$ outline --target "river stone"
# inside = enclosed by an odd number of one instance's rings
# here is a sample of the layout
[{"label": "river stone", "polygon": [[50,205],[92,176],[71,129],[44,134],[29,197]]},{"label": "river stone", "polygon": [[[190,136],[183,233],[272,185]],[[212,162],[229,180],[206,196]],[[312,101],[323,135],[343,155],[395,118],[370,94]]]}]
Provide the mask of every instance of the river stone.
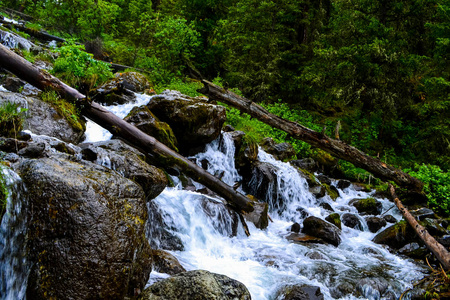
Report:
[{"label": "river stone", "polygon": [[244,215],[245,219],[248,221],[253,223],[256,227],[260,229],[264,229],[268,227],[268,204],[254,201],[252,204],[254,209],[252,212],[246,213]]},{"label": "river stone", "polygon": [[435,237],[440,237],[450,233],[448,231],[443,227],[441,223],[442,221],[437,219],[425,218],[420,224],[425,227],[425,228],[428,232],[430,234]]},{"label": "river stone", "polygon": [[391,215],[384,215],[383,218],[387,223],[396,223],[397,221],[397,219]]},{"label": "river stone", "polygon": [[342,215],[342,222],[345,226],[359,230],[361,230],[361,232],[363,228],[360,219],[355,215],[350,213],[346,213]]},{"label": "river stone", "polygon": [[291,144],[287,143],[276,143],[272,138],[268,137],[262,140],[260,144],[261,148],[266,152],[272,155],[276,159],[284,161],[293,158],[296,154],[294,147]]},{"label": "river stone", "polygon": [[[265,162],[259,162],[259,161],[253,164],[252,174],[250,178],[246,177],[243,180],[243,188],[247,193],[252,195],[261,200],[269,203],[273,200],[276,200],[278,191],[277,186],[277,171],[276,167],[269,163]],[[273,203],[274,207],[277,208],[282,207],[283,203]]]},{"label": "river stone", "polygon": [[315,286],[303,285],[290,285],[282,288],[278,293],[276,299],[279,300],[323,300],[324,296],[321,291],[319,287]]},{"label": "river stone", "polygon": [[142,187],[146,195],[146,201],[153,199],[161,193],[169,183],[168,179],[164,171],[152,165],[146,163],[144,154],[120,140],[110,140],[95,143],[81,144],[83,159],[89,160],[101,165],[105,166],[118,172],[123,176],[136,182]]},{"label": "river stone", "polygon": [[146,233],[151,247],[155,249],[162,249],[167,250],[182,251],[184,250],[184,246],[180,238],[176,234],[176,228],[171,224],[167,224],[164,220],[162,212],[154,201],[151,201],[147,203],[149,217],[148,219],[153,221],[147,223]]},{"label": "river stone", "polygon": [[220,134],[223,125],[226,119],[226,111],[224,107],[211,104],[199,99],[186,96],[178,92],[165,90],[162,94],[154,96],[147,106],[160,121],[168,123],[172,129],[178,141],[179,149],[181,153],[191,155],[202,151],[206,144],[216,139]]},{"label": "river stone", "polygon": [[328,222],[313,216],[310,216],[303,221],[303,227],[302,232],[306,234],[314,236],[320,238],[329,243],[335,246],[339,245],[341,241],[339,228],[332,224]]},{"label": "river stone", "polygon": [[27,299],[122,299],[126,296],[132,296],[146,285],[151,269],[151,250],[144,234],[144,225],[147,219],[147,212],[143,192],[140,186],[111,170],[88,162],[80,163],[70,161],[61,156],[50,158],[23,160],[19,167],[19,171],[30,196],[30,209],[28,215],[28,259],[32,265],[27,285]]},{"label": "river stone", "polygon": [[374,198],[370,198],[360,199],[354,199],[349,202],[350,203],[348,204],[353,206],[357,209],[360,214],[365,215],[379,215],[382,211],[382,203]]},{"label": "river stone", "polygon": [[153,250],[152,253],[153,266],[153,270],[154,270],[161,273],[165,273],[170,275],[174,275],[179,273],[186,272],[184,268],[180,263],[176,257],[169,253],[165,251],[161,250]]},{"label": "river stone", "polygon": [[140,107],[134,107],[130,112],[124,119],[127,122],[135,126],[142,131],[147,134],[155,138],[160,142],[164,144],[173,150],[178,151],[177,144],[177,140],[171,128],[167,123],[159,121],[157,117],[144,105]]},{"label": "river stone", "polygon": [[101,86],[95,90],[102,96],[97,96],[94,101],[104,105],[121,105],[129,103],[132,103],[136,101],[136,96],[134,92],[126,87],[126,83],[120,79],[114,78],[105,83]]},{"label": "river stone", "polygon": [[425,219],[427,218],[431,218],[435,219],[436,217],[434,211],[428,208],[419,208],[421,209],[411,210],[410,211],[410,212],[414,217],[420,221]]},{"label": "river stone", "polygon": [[115,76],[116,80],[118,80],[122,82],[125,88],[134,92],[141,93],[150,88],[150,84],[146,77],[143,75],[139,73],[135,72],[123,72],[121,73],[116,73]]},{"label": "river stone", "polygon": [[340,215],[337,213],[333,213],[329,215],[325,218],[325,220],[334,225],[340,229],[342,229],[341,226],[341,222]]},{"label": "river stone", "polygon": [[383,295],[383,300],[384,299],[389,299],[391,298],[384,297],[386,295],[384,295],[388,288],[389,284],[387,280],[382,278],[363,278],[357,283],[356,288],[356,289],[360,296],[361,296],[367,299],[380,299]]},{"label": "river stone", "polygon": [[389,227],[380,232],[373,238],[373,242],[379,244],[383,244],[387,245],[392,248],[399,249],[406,245],[406,244],[414,242],[417,238],[415,233],[413,229],[409,225],[406,221],[401,221],[392,226]]},{"label": "river stone", "polygon": [[347,188],[351,186],[351,182],[347,180],[339,180],[336,187],[339,189],[343,189]]},{"label": "river stone", "polygon": [[196,270],[194,271],[184,272],[163,280],[152,285],[145,290],[139,298],[141,300],[177,300],[186,299],[230,300],[251,300],[250,294],[246,287],[240,282],[223,275],[217,274],[202,270]]},{"label": "river stone", "polygon": [[317,171],[318,169],[317,163],[311,158],[303,158],[305,159],[294,160],[290,161],[290,164],[301,169],[306,170],[312,173]]},{"label": "river stone", "polygon": [[375,233],[382,228],[387,225],[387,223],[385,219],[383,218],[371,216],[372,217],[366,217],[365,219],[369,229],[372,233]]}]

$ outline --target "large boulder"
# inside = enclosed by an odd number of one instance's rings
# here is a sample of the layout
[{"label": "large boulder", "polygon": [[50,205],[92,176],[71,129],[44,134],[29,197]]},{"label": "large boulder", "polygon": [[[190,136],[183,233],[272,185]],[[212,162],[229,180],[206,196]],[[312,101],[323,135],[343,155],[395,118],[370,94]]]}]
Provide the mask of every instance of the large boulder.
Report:
[{"label": "large boulder", "polygon": [[124,119],[127,122],[135,126],[142,131],[147,134],[153,137],[173,150],[178,151],[177,144],[177,140],[171,128],[167,123],[159,121],[157,117],[149,110],[147,106],[142,106],[140,107],[134,107],[130,112]]},{"label": "large boulder", "polygon": [[144,192],[141,187],[132,181],[124,178],[114,171],[85,161],[74,162],[66,155],[60,154],[51,158],[31,159],[24,159],[17,168],[28,191],[30,209],[28,213],[28,259],[32,266],[27,284],[27,299],[123,299],[127,296],[133,296],[146,285],[151,268],[151,250],[144,233],[147,214]]},{"label": "large boulder", "polygon": [[282,207],[283,203],[273,203],[273,201],[277,199],[278,190],[277,187],[277,171],[276,167],[269,163],[265,162],[259,162],[254,163],[251,176],[244,177],[243,182],[243,188],[247,193],[252,195],[259,199],[272,204],[277,208]]},{"label": "large boulder", "polygon": [[344,213],[342,216],[342,222],[345,226],[359,230],[363,230],[362,224],[358,216],[354,214],[348,213]]},{"label": "large boulder", "polygon": [[360,214],[365,215],[377,215],[381,214],[382,210],[382,203],[374,198],[368,197],[370,198],[360,199],[354,199],[349,202],[349,205],[351,205],[355,207]]},{"label": "large boulder", "polygon": [[153,199],[161,193],[169,183],[168,179],[164,171],[152,165],[146,163],[144,154],[120,140],[109,140],[100,142],[84,144],[80,144],[81,150],[82,158],[107,167],[116,171],[126,178],[133,180],[141,186],[145,192],[147,201]]},{"label": "large boulder", "polygon": [[294,148],[291,144],[287,143],[276,143],[272,138],[268,137],[262,140],[260,144],[263,150],[270,154],[271,154],[277,159],[282,161],[291,159],[295,157],[296,153]]},{"label": "large boulder", "polygon": [[154,96],[147,106],[160,121],[168,123],[172,129],[178,141],[179,149],[181,153],[191,155],[203,151],[204,145],[216,139],[220,134],[223,125],[226,119],[226,111],[224,107],[208,103],[201,99],[189,97],[175,91],[164,91],[162,94]]},{"label": "large boulder", "polygon": [[83,137],[85,130],[85,121],[83,118],[79,118],[72,120],[68,120],[58,112],[56,108],[50,104],[43,101],[37,97],[28,97],[16,93],[0,92],[0,105],[6,102],[17,103],[22,108],[26,109],[24,124],[24,129],[30,130],[35,134],[51,136],[70,143],[77,144]]},{"label": "large boulder", "polygon": [[332,224],[319,218],[312,216],[310,216],[303,221],[303,227],[302,232],[306,234],[314,236],[320,238],[329,243],[335,246],[339,245],[341,241],[339,228]]},{"label": "large boulder", "polygon": [[373,242],[379,244],[383,244],[395,249],[399,249],[408,244],[413,242],[417,240],[416,234],[411,226],[405,221],[401,221],[396,224],[385,229],[379,233],[373,238]]},{"label": "large boulder", "polygon": [[145,290],[139,299],[144,300],[177,300],[184,299],[233,300],[251,300],[250,294],[246,287],[240,282],[223,275],[217,274],[202,270],[196,270],[178,274],[163,280],[152,285]]},{"label": "large boulder", "polygon": [[120,73],[116,73],[115,75],[115,79],[121,82],[125,88],[134,92],[141,93],[150,88],[150,84],[145,76],[139,73],[135,72],[122,72]]}]

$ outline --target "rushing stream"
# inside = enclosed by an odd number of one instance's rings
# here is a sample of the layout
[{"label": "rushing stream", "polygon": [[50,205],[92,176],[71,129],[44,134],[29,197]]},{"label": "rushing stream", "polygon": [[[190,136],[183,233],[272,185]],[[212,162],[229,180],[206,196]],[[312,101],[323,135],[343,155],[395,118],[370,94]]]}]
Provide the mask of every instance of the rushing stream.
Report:
[{"label": "rushing stream", "polygon": [[[387,299],[396,298],[416,280],[422,277],[422,269],[411,261],[398,257],[371,241],[375,234],[368,230],[364,218],[359,217],[363,227],[362,231],[342,226],[341,243],[338,247],[324,244],[297,244],[286,239],[294,222],[302,223],[304,213],[324,219],[331,212],[318,205],[325,202],[339,214],[350,212],[357,215],[356,209],[348,204],[351,199],[368,197],[373,194],[355,190],[352,186],[339,191],[339,197],[334,202],[328,195],[318,200],[309,191],[307,181],[289,164],[278,161],[260,149],[259,160],[276,166],[278,181],[268,189],[277,190],[276,197],[272,197],[272,191],[267,191],[267,201],[270,205],[269,213],[273,222],[264,230],[256,229],[252,223],[248,224],[251,234],[248,238],[241,223],[237,228],[237,234],[233,235],[233,213],[218,204],[221,200],[198,193],[182,189],[180,184],[172,188],[166,188],[152,203],[162,217],[168,231],[182,242],[184,250],[170,251],[187,270],[202,269],[225,275],[244,283],[255,300],[276,299],[279,289],[288,284],[305,284],[320,287],[325,299],[353,299],[353,296],[343,296],[357,289],[367,299],[380,299],[380,293],[372,286],[383,285],[384,295],[390,295]],[[5,299],[23,299],[25,284],[18,287],[12,286],[26,281],[26,262],[18,249],[23,243],[23,225],[21,221],[25,210],[21,201],[9,201],[6,214],[2,221],[0,239],[2,266],[0,270],[2,295],[7,295]],[[234,165],[234,144],[226,132],[222,137],[208,145],[205,151],[193,157],[199,162],[207,160],[209,173],[220,174],[223,181],[232,186],[241,179]],[[89,121],[85,142],[91,142],[111,139],[111,134]],[[125,116],[133,106],[142,105],[152,100],[150,96],[138,95],[137,102],[131,104],[107,108],[121,117]],[[161,228],[154,228],[147,233],[152,244],[160,244],[158,232]],[[150,275],[149,284],[169,276],[153,271]],[[20,186],[20,178],[11,173],[9,186]],[[393,204],[385,199],[377,199],[383,203],[383,211],[389,210]],[[391,208],[390,212],[397,219],[402,218],[398,212]],[[255,185],[261,184],[256,176],[251,182]],[[195,184],[198,189],[201,184]]]}]

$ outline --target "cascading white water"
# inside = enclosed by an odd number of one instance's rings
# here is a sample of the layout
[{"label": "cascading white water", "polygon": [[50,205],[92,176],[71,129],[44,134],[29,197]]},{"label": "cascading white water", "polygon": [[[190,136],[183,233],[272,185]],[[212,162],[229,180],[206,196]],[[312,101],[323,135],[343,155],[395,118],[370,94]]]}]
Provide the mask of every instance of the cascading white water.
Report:
[{"label": "cascading white water", "polygon": [[[273,205],[270,213],[273,221],[266,230],[260,230],[249,224],[251,236],[247,237],[240,226],[236,236],[230,237],[210,224],[214,218],[203,209],[201,204],[203,195],[174,188],[169,188],[152,201],[158,208],[170,232],[181,239],[184,246],[183,251],[171,251],[187,270],[203,269],[222,274],[238,280],[245,284],[251,293],[253,299],[275,299],[278,290],[286,284],[306,284],[320,287],[326,299],[341,298],[336,291],[350,287],[350,293],[358,286],[365,299],[380,299],[380,292],[367,283],[371,281],[381,282],[386,285],[386,290],[397,297],[417,279],[422,276],[422,270],[412,262],[399,258],[371,241],[375,234],[368,231],[361,231],[343,226],[342,243],[337,247],[319,244],[298,244],[290,242],[285,238],[294,219],[300,223],[302,219],[296,211],[300,207],[312,215],[323,218],[330,213],[318,205],[318,200],[309,192],[307,183],[291,165],[276,160],[265,152],[260,151],[259,159],[275,166],[277,170],[278,197],[285,203],[285,210]],[[205,159],[209,161],[208,171],[213,174],[222,174],[227,183],[231,185],[240,178],[233,164],[234,147],[230,138],[225,134],[222,141],[217,140],[210,144],[205,152],[196,156],[199,163]],[[339,191],[340,197],[334,202],[327,196],[319,200],[329,203],[337,213],[342,214],[349,211],[356,214],[356,209],[348,204],[351,199],[368,197],[370,193],[356,191],[352,187]],[[391,207],[392,203],[385,199],[379,199],[383,205],[383,212]],[[150,282],[157,280],[162,274],[152,272]],[[353,299],[356,297],[347,295],[342,299]],[[401,218],[397,211],[395,218]]]},{"label": "cascading white water", "polygon": [[[136,97],[136,101],[120,105],[105,106],[106,109],[122,119],[130,112],[133,107],[145,105],[151,100],[152,96],[150,96],[145,94],[141,94],[135,93]],[[87,121],[86,127],[85,138],[84,142],[92,142],[105,141],[111,139],[112,135],[109,131],[90,120]]]},{"label": "cascading white water", "polygon": [[6,185],[8,192],[6,211],[1,221],[0,234],[0,299],[9,300],[24,299],[29,267],[26,260],[25,240],[26,238],[26,201],[23,197],[24,193],[24,188],[18,175],[9,169],[0,167],[0,171],[6,180]]}]

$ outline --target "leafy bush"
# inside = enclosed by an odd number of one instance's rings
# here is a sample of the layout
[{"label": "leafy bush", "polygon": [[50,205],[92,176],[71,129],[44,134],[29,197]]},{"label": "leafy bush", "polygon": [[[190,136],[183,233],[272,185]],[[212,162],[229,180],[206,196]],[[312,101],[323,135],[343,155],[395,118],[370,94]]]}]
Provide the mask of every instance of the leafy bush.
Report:
[{"label": "leafy bush", "polygon": [[84,51],[84,46],[76,45],[65,45],[58,49],[57,51],[60,55],[55,61],[52,73],[54,75],[71,85],[83,90],[86,91],[104,82],[113,77],[113,75],[108,64],[94,59],[92,54],[89,54]]},{"label": "leafy bush", "polygon": [[15,137],[18,131],[23,130],[23,121],[24,113],[27,109],[20,108],[18,103],[4,102],[0,107],[0,136],[9,137]]},{"label": "leafy bush", "polygon": [[423,165],[418,165],[412,170],[406,170],[409,174],[415,177],[424,182],[424,190],[427,194],[429,203],[428,203],[431,208],[436,209],[440,212],[450,216],[450,172],[443,172],[439,166],[421,164]]}]

